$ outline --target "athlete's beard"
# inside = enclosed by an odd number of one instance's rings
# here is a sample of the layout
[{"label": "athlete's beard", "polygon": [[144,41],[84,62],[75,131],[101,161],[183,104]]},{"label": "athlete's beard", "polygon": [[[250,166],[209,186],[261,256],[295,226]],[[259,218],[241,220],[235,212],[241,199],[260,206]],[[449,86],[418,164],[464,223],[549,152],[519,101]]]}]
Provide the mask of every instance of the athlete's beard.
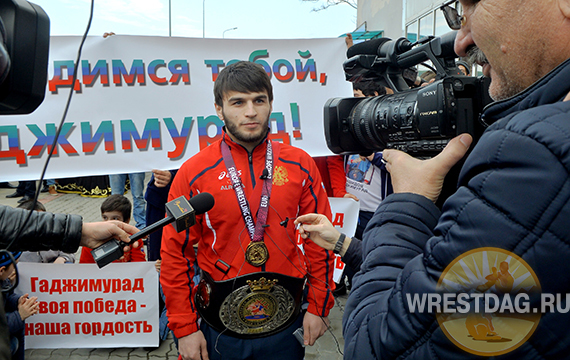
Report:
[{"label": "athlete's beard", "polygon": [[[247,143],[255,145],[262,141],[266,136],[269,130],[268,124],[269,122],[269,115],[262,126],[263,130],[259,134],[243,133],[239,131],[239,126],[234,123],[230,121],[224,121],[226,128],[227,132],[233,136],[236,141],[240,142]],[[222,114],[224,119],[228,119],[226,115],[222,109]]]}]

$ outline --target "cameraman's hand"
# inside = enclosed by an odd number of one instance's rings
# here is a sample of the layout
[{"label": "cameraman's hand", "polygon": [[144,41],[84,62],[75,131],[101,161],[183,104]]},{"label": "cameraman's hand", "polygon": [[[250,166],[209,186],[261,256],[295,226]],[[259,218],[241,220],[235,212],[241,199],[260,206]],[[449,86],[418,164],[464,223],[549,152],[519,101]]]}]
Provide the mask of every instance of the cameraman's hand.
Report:
[{"label": "cameraman's hand", "polygon": [[383,154],[383,158],[386,162],[386,169],[390,172],[393,188],[395,193],[413,193],[422,195],[435,202],[440,195],[445,177],[453,165],[455,165],[466,153],[472,142],[472,137],[468,134],[461,134],[450,141],[443,151],[435,157],[427,160],[421,160],[414,158],[407,154],[398,150],[388,149],[384,150]]},{"label": "cameraman's hand", "polygon": [[205,338],[201,330],[195,332],[186,336],[182,337],[178,340],[178,348],[180,356],[184,360],[208,360],[209,358],[207,348],[207,343]]}]

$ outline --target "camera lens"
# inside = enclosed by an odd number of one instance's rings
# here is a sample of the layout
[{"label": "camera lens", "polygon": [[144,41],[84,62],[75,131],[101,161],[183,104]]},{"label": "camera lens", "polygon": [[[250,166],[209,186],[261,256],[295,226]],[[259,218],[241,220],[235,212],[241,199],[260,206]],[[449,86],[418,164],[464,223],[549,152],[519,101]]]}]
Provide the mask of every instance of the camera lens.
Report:
[{"label": "camera lens", "polygon": [[418,131],[414,126],[416,117],[416,108],[417,90],[413,90],[393,95],[388,95],[363,99],[353,108],[348,119],[348,124],[350,131],[361,144],[366,144],[366,148],[381,150],[389,146],[390,142],[408,139],[416,139],[418,136]]}]

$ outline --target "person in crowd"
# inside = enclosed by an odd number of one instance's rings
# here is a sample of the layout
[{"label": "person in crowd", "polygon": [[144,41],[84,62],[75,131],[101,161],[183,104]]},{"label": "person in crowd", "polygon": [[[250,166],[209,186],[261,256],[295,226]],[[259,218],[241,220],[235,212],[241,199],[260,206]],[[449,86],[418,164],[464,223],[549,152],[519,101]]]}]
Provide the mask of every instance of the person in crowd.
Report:
[{"label": "person in crowd", "polygon": [[144,186],[145,172],[138,172],[140,173],[119,174],[109,175],[109,179],[111,188],[111,195],[124,195],[125,191],[126,178],[128,177],[133,200],[133,216],[137,228],[141,229],[146,226],[145,211],[146,204],[144,196]]},{"label": "person in crowd", "polygon": [[[372,216],[383,199],[393,192],[390,176],[382,162],[382,152],[347,155],[344,158],[344,168],[342,176],[345,176],[346,197],[350,197],[359,202],[360,207],[355,238],[362,239],[363,232]],[[385,87],[377,82],[371,81],[353,83],[355,90],[354,97],[372,97],[386,94]],[[348,265],[344,272],[346,277],[348,289],[352,288],[352,279],[355,273],[359,268]],[[335,178],[342,175],[334,173]],[[340,284],[339,290],[345,284]],[[361,90],[356,93],[356,89]]]},{"label": "person in crowd", "polygon": [[434,82],[436,78],[436,73],[432,70],[427,70],[420,76],[421,80],[421,86],[426,86]]},{"label": "person in crowd", "polygon": [[36,187],[36,181],[19,181],[18,186],[15,192],[6,196],[6,198],[15,198],[22,197],[18,201],[18,203],[22,203],[29,200],[33,199],[35,197]]},{"label": "person in crowd", "polygon": [[[10,337],[10,350],[13,360],[23,360],[25,347],[25,320],[29,317],[37,313],[39,309],[39,303],[36,297],[28,297],[29,294],[20,295],[16,293],[12,290],[2,292],[4,306]],[[15,269],[15,265],[12,260],[5,251],[0,254],[0,283],[7,286],[11,285],[17,275]],[[17,263],[22,253],[20,252],[12,252],[12,256]]]},{"label": "person in crowd", "polygon": [[458,60],[456,63],[456,64],[458,68],[464,76],[469,76],[471,71],[471,64],[469,64],[469,62],[465,60]]},{"label": "person in crowd", "polygon": [[43,181],[43,186],[41,190],[42,193],[46,193],[46,192],[53,196],[56,196],[57,194],[56,183],[55,179],[48,179]]},{"label": "person in crowd", "polygon": [[[344,176],[343,163],[343,156],[332,155],[328,156],[313,157],[322,179],[328,197],[339,197],[352,196],[347,194],[345,184],[346,184]],[[347,48],[351,47],[353,43],[352,33],[346,33],[345,41]]]},{"label": "person in crowd", "polygon": [[[461,0],[463,15],[448,7],[445,16],[457,31],[454,51],[460,56],[471,56],[491,80],[489,94],[497,102],[486,107],[481,116],[483,122],[490,125],[474,147],[463,165],[456,192],[448,198],[441,211],[433,204],[439,196],[445,175],[464,155],[474,140],[466,133],[453,139],[437,157],[423,161],[396,150],[384,150],[384,160],[392,178],[394,193],[382,202],[369,224],[363,240],[363,264],[360,272],[355,275],[353,288],[346,305],[343,321],[346,359],[392,358],[404,356],[409,359],[444,358],[471,359],[474,355],[455,345],[438,325],[435,313],[412,312],[404,299],[414,295],[437,293],[437,284],[446,267],[467,254],[492,248],[511,253],[526,262],[540,282],[542,293],[565,294],[570,292],[570,284],[553,275],[570,272],[570,234],[566,214],[570,214],[569,138],[570,128],[570,4],[566,1],[527,1],[523,4],[496,0],[474,1]],[[565,328],[570,320],[570,313],[553,309],[543,315],[534,334],[502,356],[519,359],[555,359],[568,357],[570,338],[567,332],[555,330]],[[541,305],[531,301],[530,308]]]},{"label": "person in crowd", "polygon": [[[122,195],[110,195],[101,205],[101,214],[103,221],[107,221],[114,220],[126,223],[130,222],[131,211],[132,207],[129,199]],[[138,244],[130,251],[124,253],[123,257],[114,261],[115,262],[141,262],[146,260],[143,248],[143,240],[138,240],[134,243]],[[92,249],[86,248],[84,247],[81,252],[79,263],[95,263],[92,253]]]},{"label": "person in crowd", "polygon": [[10,182],[0,182],[0,188],[12,189],[18,187],[13,185]]},{"label": "person in crowd", "polygon": [[[20,261],[23,262],[48,263],[60,264],[69,263],[75,263],[75,255],[70,253],[66,253],[62,251],[58,250],[41,250],[39,251],[24,251],[21,256]],[[44,205],[40,201],[36,202],[34,207],[34,200],[29,200],[21,204],[17,207],[27,210],[33,210],[38,211],[45,212],[47,211]],[[42,241],[39,238],[38,241]]]},{"label": "person in crowd", "polygon": [[[152,169],[152,175],[147,185],[145,195],[146,205],[146,220],[148,224],[152,224],[164,218],[166,210],[165,205],[167,201],[171,183],[176,174],[177,170],[164,170]],[[162,227],[149,235],[147,243],[147,254],[148,261],[155,261],[160,259],[160,253],[162,233]]]},{"label": "person in crowd", "polygon": [[[148,224],[152,224],[164,218],[166,211],[165,205],[168,199],[168,193],[172,182],[178,170],[163,170],[153,169],[151,177],[147,185],[145,195],[146,205],[146,220]],[[162,233],[162,228],[148,235],[147,246],[147,261],[155,261],[155,268],[160,275],[161,261],[160,253]],[[162,288],[159,283],[159,336],[160,342],[166,340],[169,332],[168,321]],[[177,338],[174,336],[175,343],[177,344]]]},{"label": "person in crowd", "polygon": [[345,197],[347,194],[345,184],[346,184],[344,176],[336,176],[333,174],[343,174],[343,156],[333,155],[329,156],[312,157],[317,167],[319,172],[328,197]]},{"label": "person in crowd", "polygon": [[387,88],[383,86],[377,82],[373,80],[364,80],[358,81],[353,83],[353,97],[367,97],[378,96],[387,94]]},{"label": "person in crowd", "polygon": [[[45,212],[32,212],[7,206],[0,205],[0,249],[9,249],[13,251],[19,251],[26,250],[31,251],[57,249],[72,253],[76,252],[79,246],[89,247],[93,249],[114,238],[126,243],[130,242],[129,235],[138,232],[137,228],[128,224],[115,221],[88,223],[83,223],[81,216],[68,214],[56,214]],[[9,334],[3,303],[0,303],[0,358],[8,359],[10,355]],[[129,251],[132,247],[125,245],[124,252]],[[36,241],[41,236],[42,242]]]},{"label": "person in crowd", "polygon": [[[196,217],[196,224],[184,232],[178,234],[171,225],[163,228],[161,282],[165,294],[169,326],[179,341],[179,351],[182,359],[304,359],[303,345],[312,345],[327,329],[329,311],[334,304],[332,293],[333,255],[311,242],[303,242],[304,254],[296,245],[295,229],[291,221],[299,213],[318,211],[330,217],[330,206],[314,161],[303,151],[288,145],[268,140],[269,124],[273,98],[271,82],[263,67],[252,62],[240,61],[225,67],[214,83],[215,107],[218,115],[225,123],[222,138],[201,151],[183,164],[171,185],[169,199],[206,192],[213,195],[216,203],[210,211]],[[197,262],[202,271],[197,289],[193,281],[194,243],[198,243]],[[306,278],[308,310],[301,313],[302,287]],[[294,334],[304,328],[300,342]],[[271,290],[282,295],[271,300]],[[252,297],[243,298],[250,290]]]},{"label": "person in crowd", "polygon": [[[167,339],[169,333],[171,332],[168,326],[168,319],[167,312],[165,304],[165,295],[159,283],[159,347],[161,342]],[[160,258],[155,261],[155,268],[160,277],[160,272],[162,261]],[[178,340],[174,334],[173,339],[176,347],[178,347]]]}]

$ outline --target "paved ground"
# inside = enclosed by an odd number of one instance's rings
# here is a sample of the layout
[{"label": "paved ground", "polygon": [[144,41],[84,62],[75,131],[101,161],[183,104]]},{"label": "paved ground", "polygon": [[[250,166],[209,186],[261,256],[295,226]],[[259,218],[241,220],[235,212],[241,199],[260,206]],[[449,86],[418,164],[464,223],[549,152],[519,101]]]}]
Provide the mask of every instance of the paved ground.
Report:
[{"label": "paved ground", "polygon": [[[34,349],[26,350],[26,360],[50,360],[69,359],[78,360],[88,359],[92,360],[115,359],[129,359],[133,360],[150,359],[177,359],[178,352],[170,336],[159,348],[149,351],[142,348],[93,348],[71,349]],[[314,346],[307,347],[305,359],[310,360],[331,360],[342,359],[341,352],[344,346],[341,324],[343,311],[347,296],[345,295],[337,298],[336,303],[329,317],[331,324],[331,330],[318,340]],[[100,221],[100,206],[105,198],[89,198],[74,194],[60,194],[53,196],[46,193],[41,193],[39,199],[50,212],[61,213],[72,213],[82,215],[85,222]],[[15,190],[1,188],[0,193],[0,204],[16,207],[18,199],[9,199],[5,197]],[[130,192],[126,196],[132,200]]]}]

